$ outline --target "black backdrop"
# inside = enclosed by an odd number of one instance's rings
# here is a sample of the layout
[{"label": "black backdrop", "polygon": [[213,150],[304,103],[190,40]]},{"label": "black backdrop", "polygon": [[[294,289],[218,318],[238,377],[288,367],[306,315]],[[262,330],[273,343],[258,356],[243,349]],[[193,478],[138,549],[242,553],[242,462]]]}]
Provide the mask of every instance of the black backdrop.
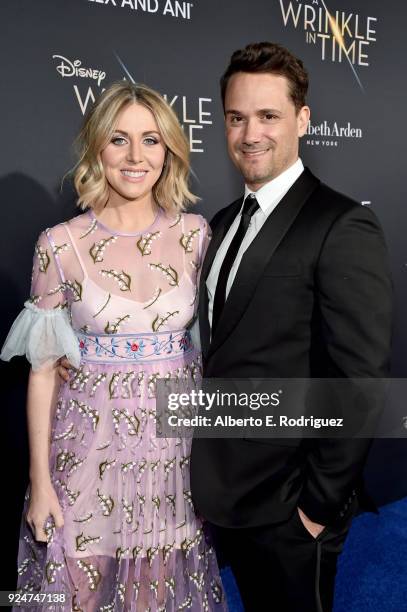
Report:
[{"label": "black backdrop", "polygon": [[[191,146],[195,190],[202,199],[197,209],[208,217],[241,193],[242,184],[226,155],[218,81],[232,51],[252,41],[271,40],[284,44],[303,59],[310,73],[311,125],[301,144],[301,158],[321,179],[376,211],[384,227],[392,261],[397,307],[394,338],[393,376],[404,377],[407,331],[403,319],[407,302],[406,285],[405,229],[407,225],[404,155],[406,82],[405,29],[406,5],[396,1],[330,0],[195,0],[191,2],[163,0],[2,0],[0,8],[1,113],[2,127],[0,190],[1,205],[0,280],[2,289],[1,312],[2,339],[28,294],[33,246],[41,230],[75,214],[74,195],[68,180],[60,189],[60,179],[73,164],[72,142],[85,112],[99,92],[114,80],[125,78],[146,83],[166,95],[180,117]],[[13,558],[22,500],[27,480],[27,455],[24,407],[27,366],[22,359],[1,366],[3,453],[3,529],[10,538]],[[406,445],[403,440],[376,440],[367,469],[368,486],[380,504],[407,495],[407,482],[403,476],[407,462]],[[337,19],[343,39],[335,38],[325,16],[328,9]],[[2,588],[12,588],[14,577],[14,560],[5,569]]]}]

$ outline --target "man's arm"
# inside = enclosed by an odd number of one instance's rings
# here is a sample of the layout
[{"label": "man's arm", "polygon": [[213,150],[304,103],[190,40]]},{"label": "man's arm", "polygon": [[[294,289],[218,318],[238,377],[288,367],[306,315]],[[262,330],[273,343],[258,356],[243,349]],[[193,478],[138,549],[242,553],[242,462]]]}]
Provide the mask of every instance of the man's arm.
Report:
[{"label": "man's arm", "polygon": [[[325,346],[337,373],[344,378],[385,378],[388,374],[390,354],[392,319],[392,285],[386,247],[382,231],[374,214],[362,206],[356,206],[346,212],[335,222],[328,235],[319,258],[316,275],[318,304],[322,321]],[[371,441],[367,439],[318,439],[311,444],[307,456],[307,474],[299,506],[312,521],[323,524],[329,524],[339,519],[354,493],[354,487],[361,476]]]}]

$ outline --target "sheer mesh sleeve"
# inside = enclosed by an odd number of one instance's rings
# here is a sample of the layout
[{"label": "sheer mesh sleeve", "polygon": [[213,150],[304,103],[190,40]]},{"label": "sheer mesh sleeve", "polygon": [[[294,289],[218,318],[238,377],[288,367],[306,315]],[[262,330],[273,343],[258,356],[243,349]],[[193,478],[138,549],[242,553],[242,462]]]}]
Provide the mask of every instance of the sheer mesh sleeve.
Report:
[{"label": "sheer mesh sleeve", "polygon": [[199,271],[200,271],[209,243],[211,239],[211,232],[209,224],[205,218],[200,215],[199,214],[201,225],[202,240],[200,244],[199,255]]},{"label": "sheer mesh sleeve", "polygon": [[24,308],[14,322],[3,346],[0,358],[7,361],[16,355],[25,355],[32,366],[33,370],[37,370],[46,364],[53,363],[65,354],[74,367],[78,367],[80,362],[80,355],[77,339],[70,323],[68,304],[66,298],[64,274],[58,258],[58,250],[53,243],[51,232],[47,230],[41,234],[35,247],[30,299],[24,304]]},{"label": "sheer mesh sleeve", "polygon": [[185,222],[185,229],[180,243],[184,245],[187,262],[186,266],[188,273],[194,282],[199,282],[199,275],[206,252],[211,236],[209,224],[203,216],[195,214],[187,214]]},{"label": "sheer mesh sleeve", "polygon": [[194,232],[198,228],[198,239],[195,247],[190,254],[190,260],[189,265],[193,271],[193,279],[196,284],[196,297],[194,307],[194,316],[190,324],[190,330],[192,342],[197,350],[201,351],[200,333],[198,315],[198,301],[199,297],[198,292],[199,288],[200,274],[205,255],[211,238],[211,233],[209,225],[205,218],[200,215],[190,215],[191,219],[193,217],[195,221],[194,227],[190,231]]},{"label": "sheer mesh sleeve", "polygon": [[62,308],[66,306],[65,293],[65,279],[53,239],[50,230],[47,230],[40,235],[35,247],[33,263],[30,301],[40,309],[49,309]]}]

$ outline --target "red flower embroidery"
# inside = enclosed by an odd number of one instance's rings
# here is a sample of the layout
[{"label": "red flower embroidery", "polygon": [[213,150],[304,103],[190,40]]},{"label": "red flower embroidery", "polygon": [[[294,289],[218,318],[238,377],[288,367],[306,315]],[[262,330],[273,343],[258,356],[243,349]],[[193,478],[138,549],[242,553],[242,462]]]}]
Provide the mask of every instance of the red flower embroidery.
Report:
[{"label": "red flower embroidery", "polygon": [[84,340],[80,340],[79,346],[81,350],[82,349],[85,348],[85,344]]},{"label": "red flower embroidery", "polygon": [[140,346],[136,343],[132,343],[130,349],[134,352],[138,351],[139,347]]}]

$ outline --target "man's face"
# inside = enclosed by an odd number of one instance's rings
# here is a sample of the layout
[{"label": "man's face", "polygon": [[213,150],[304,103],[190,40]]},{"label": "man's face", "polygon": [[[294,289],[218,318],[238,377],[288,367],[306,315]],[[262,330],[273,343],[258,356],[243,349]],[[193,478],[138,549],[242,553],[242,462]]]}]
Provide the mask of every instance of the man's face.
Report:
[{"label": "man's face", "polygon": [[275,178],[294,163],[298,157],[298,139],[305,133],[310,115],[309,107],[305,106],[297,112],[289,93],[289,85],[286,77],[269,73],[255,74],[241,72],[233,75],[228,82],[225,99],[226,134],[229,154],[233,162],[241,172],[249,188],[255,191],[268,182]]}]

